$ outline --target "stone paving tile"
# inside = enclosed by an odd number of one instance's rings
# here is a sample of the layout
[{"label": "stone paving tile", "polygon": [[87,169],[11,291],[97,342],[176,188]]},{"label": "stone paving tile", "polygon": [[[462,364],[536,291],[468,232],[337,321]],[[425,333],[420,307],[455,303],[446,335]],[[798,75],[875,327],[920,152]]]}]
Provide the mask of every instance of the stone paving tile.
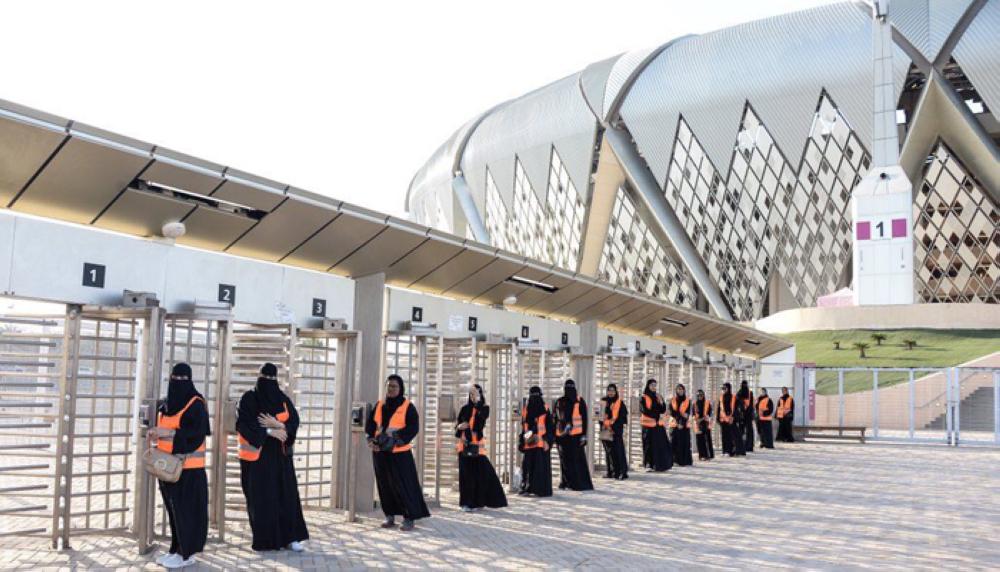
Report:
[{"label": "stone paving tile", "polygon": [[[457,511],[452,496],[411,534],[379,529],[379,515],[368,515],[356,524],[346,523],[341,513],[307,512],[312,538],[304,554],[283,552],[256,554],[249,550],[244,531],[234,531],[224,544],[211,542],[195,570],[398,570],[415,568],[520,570],[537,568],[613,570],[672,569],[875,569],[884,570],[943,569],[1000,570],[1000,450],[911,446],[798,444],[740,459],[721,459],[656,475],[637,472],[628,482],[597,481],[598,490],[586,493],[559,493],[549,500],[512,497],[509,509],[468,514]],[[82,536],[74,539],[74,551],[56,552],[35,539],[0,540],[0,568],[16,570],[158,570],[151,556],[138,556],[129,539],[112,536]]]}]

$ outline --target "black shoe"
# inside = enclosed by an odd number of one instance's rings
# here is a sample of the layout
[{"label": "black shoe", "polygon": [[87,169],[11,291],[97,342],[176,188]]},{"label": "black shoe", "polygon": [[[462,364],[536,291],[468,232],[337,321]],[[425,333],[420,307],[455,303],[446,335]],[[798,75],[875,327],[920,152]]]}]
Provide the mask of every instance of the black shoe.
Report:
[{"label": "black shoe", "polygon": [[626,480],[629,478],[627,474],[624,474],[617,477],[617,480]]},{"label": "black shoe", "polygon": [[409,519],[404,519],[400,527],[400,531],[410,531],[414,529],[415,525],[413,520]]},{"label": "black shoe", "polygon": [[385,521],[379,526],[382,528],[394,528],[395,526],[395,521],[393,516],[388,516],[390,517],[386,517]]}]

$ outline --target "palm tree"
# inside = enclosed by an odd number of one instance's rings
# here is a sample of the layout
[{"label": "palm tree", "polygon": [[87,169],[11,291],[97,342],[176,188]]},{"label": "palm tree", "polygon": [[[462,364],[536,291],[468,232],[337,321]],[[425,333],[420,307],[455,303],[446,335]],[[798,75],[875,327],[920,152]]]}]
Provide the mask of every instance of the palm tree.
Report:
[{"label": "palm tree", "polygon": [[917,344],[917,341],[912,339],[904,339],[903,342],[908,350],[912,350]]},{"label": "palm tree", "polygon": [[882,342],[883,341],[887,339],[887,335],[880,333],[873,333],[870,338],[877,342],[875,343],[880,346]]},{"label": "palm tree", "polygon": [[856,342],[852,345],[855,349],[859,350],[860,354],[859,358],[863,359],[867,357],[865,351],[871,346],[867,343],[861,342]]}]

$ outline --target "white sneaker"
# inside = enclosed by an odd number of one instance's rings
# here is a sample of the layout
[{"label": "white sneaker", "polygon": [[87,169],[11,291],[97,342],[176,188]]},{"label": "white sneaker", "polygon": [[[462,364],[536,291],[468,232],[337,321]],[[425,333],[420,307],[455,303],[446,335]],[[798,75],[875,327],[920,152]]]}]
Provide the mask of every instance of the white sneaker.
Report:
[{"label": "white sneaker", "polygon": [[179,569],[194,565],[196,562],[193,556],[185,560],[180,554],[175,554],[170,558],[167,559],[161,564],[168,569]]},{"label": "white sneaker", "polygon": [[177,554],[173,553],[165,553],[156,558],[155,561],[158,564],[164,564],[165,561],[175,556]]},{"label": "white sneaker", "polygon": [[286,547],[290,550],[296,552],[303,552],[305,549],[301,543],[297,541],[293,541]]}]

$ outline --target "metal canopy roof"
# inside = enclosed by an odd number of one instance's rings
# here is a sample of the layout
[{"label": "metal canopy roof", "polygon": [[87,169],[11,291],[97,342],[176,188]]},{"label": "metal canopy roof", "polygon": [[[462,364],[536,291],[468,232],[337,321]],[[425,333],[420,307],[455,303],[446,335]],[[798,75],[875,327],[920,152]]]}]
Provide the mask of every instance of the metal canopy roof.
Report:
[{"label": "metal canopy roof", "polygon": [[[790,342],[736,323],[728,322],[486,245],[255,176],[0,100],[0,207],[138,236],[158,236],[164,222],[182,220],[188,231],[176,242],[186,245],[352,277],[384,272],[389,284],[478,303],[495,304],[512,295],[517,297],[516,311],[576,322],[596,320],[602,327],[648,337],[654,329],[663,329],[662,339],[685,344],[703,343],[714,351],[762,357],[791,346]],[[554,292],[509,280],[513,275],[557,288]],[[668,317],[688,323],[682,326],[661,322]],[[156,186],[153,190],[133,184],[138,179]]]}]

